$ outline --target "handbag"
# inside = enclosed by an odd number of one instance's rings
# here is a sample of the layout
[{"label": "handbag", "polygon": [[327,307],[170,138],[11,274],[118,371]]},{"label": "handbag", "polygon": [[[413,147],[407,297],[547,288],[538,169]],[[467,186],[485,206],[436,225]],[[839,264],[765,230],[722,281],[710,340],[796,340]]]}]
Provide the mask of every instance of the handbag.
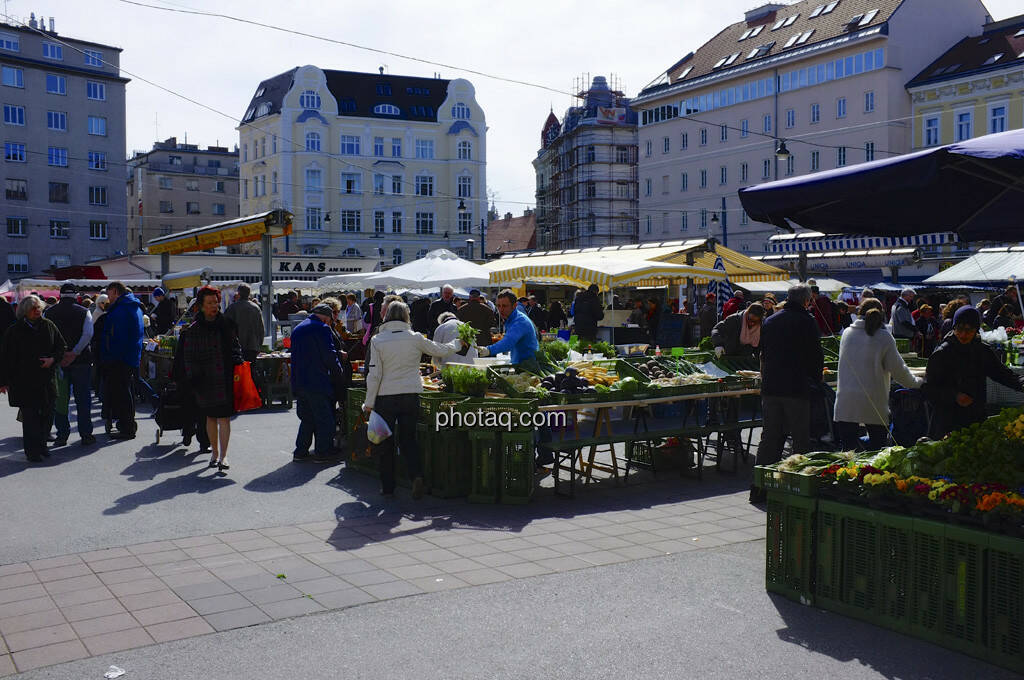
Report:
[{"label": "handbag", "polygon": [[251,362],[244,362],[235,366],[233,378],[234,384],[234,410],[239,413],[262,407],[262,401],[251,375]]}]

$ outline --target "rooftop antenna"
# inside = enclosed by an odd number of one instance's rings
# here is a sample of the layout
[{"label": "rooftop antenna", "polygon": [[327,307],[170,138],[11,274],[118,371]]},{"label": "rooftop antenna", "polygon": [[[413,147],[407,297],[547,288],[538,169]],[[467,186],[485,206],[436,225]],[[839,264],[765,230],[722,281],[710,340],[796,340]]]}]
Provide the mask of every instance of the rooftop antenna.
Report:
[{"label": "rooftop antenna", "polygon": [[155,140],[159,141],[158,122],[158,112],[155,112],[154,117]]}]

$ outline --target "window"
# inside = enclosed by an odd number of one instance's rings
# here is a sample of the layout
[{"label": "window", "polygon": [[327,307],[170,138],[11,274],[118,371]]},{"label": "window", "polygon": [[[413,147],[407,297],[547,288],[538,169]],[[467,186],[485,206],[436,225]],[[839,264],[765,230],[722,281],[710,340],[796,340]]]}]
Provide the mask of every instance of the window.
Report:
[{"label": "window", "polygon": [[392,194],[398,195],[402,195],[402,183],[403,183],[401,175],[394,175],[391,177],[392,189]]},{"label": "window", "polygon": [[812,172],[820,170],[820,151],[811,151],[810,158],[810,169]]},{"label": "window", "polygon": [[71,265],[71,255],[62,254],[60,255],[50,255],[50,263],[51,267],[56,268],[66,267]]},{"label": "window", "polygon": [[88,121],[87,125],[88,129],[88,134],[102,136],[106,136],[107,132],[107,119],[104,117],[92,116],[88,116]]},{"label": "window", "polygon": [[816,124],[820,122],[820,104],[816,103],[811,105],[810,117],[810,121],[812,124]]},{"label": "window", "polygon": [[88,151],[88,166],[90,170],[99,170],[103,171],[107,170],[107,161],[105,152],[100,152]]},{"label": "window", "polygon": [[[272,193],[276,194],[278,191],[278,174],[276,170],[272,174]],[[219,182],[217,183],[220,187],[219,191],[223,191],[223,182]]]},{"label": "window", "polygon": [[61,147],[48,147],[48,165],[56,167],[68,167],[68,152],[67,148]]},{"label": "window", "polygon": [[[685,151],[688,147],[688,133],[683,132],[680,136],[680,149]],[[629,162],[627,161],[619,161],[622,162]]]},{"label": "window", "polygon": [[795,158],[791,153],[786,159],[786,176],[792,176],[795,171]]},{"label": "window", "polygon": [[617,198],[631,198],[631,183],[624,181],[617,181],[615,185],[615,194]]},{"label": "window", "polygon": [[740,166],[741,182],[745,182],[749,181],[749,165],[747,162],[743,162]]},{"label": "window", "polygon": [[727,166],[720,166],[720,185],[724,185],[728,183],[728,177]]},{"label": "window", "polygon": [[400,211],[394,211],[391,213],[392,221],[392,233],[402,233],[402,222],[403,216]]},{"label": "window", "polygon": [[108,205],[107,190],[107,186],[89,186],[89,205],[104,206]]},{"label": "window", "polygon": [[845,118],[847,114],[847,101],[845,97],[839,97],[836,102],[836,118],[838,119]]},{"label": "window", "polygon": [[10,253],[7,257],[7,273],[27,273],[29,270],[29,259],[27,253]]},{"label": "window", "polygon": [[65,239],[69,238],[70,222],[65,220],[49,220],[49,237],[52,239]]},{"label": "window", "polygon": [[302,249],[302,254],[306,256],[321,256],[321,247],[317,245],[304,245]]},{"label": "window", "polygon": [[460,102],[455,105],[452,110],[452,117],[459,120],[469,120],[471,117],[471,112],[469,107],[463,103]]},{"label": "window", "polygon": [[772,164],[770,159],[764,159],[762,163],[762,178],[767,179],[771,177],[772,173]]},{"label": "window", "polygon": [[652,226],[652,217],[648,214],[645,218],[645,229],[646,233],[650,234]]},{"label": "window", "polygon": [[2,83],[4,86],[24,88],[23,69],[6,66],[3,66],[0,70],[0,75],[2,75]]},{"label": "window", "polygon": [[972,134],[972,112],[962,112],[957,114],[956,135],[956,141],[963,141],[971,138]]},{"label": "window", "polygon": [[702,128],[700,131],[700,146],[706,146],[708,138],[708,132],[706,128]]},{"label": "window", "polygon": [[360,257],[362,256],[359,250],[353,247],[350,247],[345,249],[342,253],[342,257]]},{"label": "window", "polygon": [[[400,116],[401,112],[400,108],[392,104],[379,104],[374,107],[373,112],[379,115]],[[355,112],[355,103],[351,100],[343,100],[343,109],[348,112]],[[351,107],[344,107],[345,101],[351,101]]]},{"label": "window", "polygon": [[68,203],[70,190],[68,183],[56,182],[49,182],[49,201],[53,203]]},{"label": "window", "polygon": [[770,133],[772,129],[772,118],[771,114],[765,114],[763,118],[763,132]]},{"label": "window", "polygon": [[14,237],[23,237],[27,236],[27,219],[19,217],[6,217],[7,232],[6,230],[7,236]]},{"label": "window", "polygon": [[472,144],[468,141],[464,140],[457,143],[457,158],[460,160],[471,160],[472,156]]},{"label": "window", "polygon": [[272,152],[270,153],[276,154],[277,152],[277,136],[273,134],[272,139]]},{"label": "window", "polygon": [[875,160],[875,142],[865,142],[865,161],[871,161]]},{"label": "window", "polygon": [[305,230],[322,231],[323,227],[323,222],[322,209],[319,207],[306,207],[305,212]]},{"label": "window", "polygon": [[223,216],[226,214],[226,208],[225,204],[221,203],[212,203],[212,215]]},{"label": "window", "polygon": [[49,130],[60,131],[67,131],[67,112],[47,111],[47,126]]},{"label": "window", "polygon": [[88,66],[92,66],[103,67],[103,62],[102,53],[92,50],[83,50],[84,58],[84,64]]},{"label": "window", "polygon": [[688,191],[688,173],[684,173],[681,173],[680,191],[684,192]]},{"label": "window", "polygon": [[416,212],[415,219],[415,234],[434,234],[434,213],[430,212]]},{"label": "window", "polygon": [[720,127],[720,141],[725,143],[728,139],[728,126],[723,123]]},{"label": "window", "polygon": [[939,117],[930,117],[925,120],[924,125],[924,146],[935,146],[939,144]]},{"label": "window", "polygon": [[990,123],[988,132],[993,133],[1003,132],[1006,130],[1007,108],[1005,104],[993,106],[990,110],[989,115]]},{"label": "window", "polygon": [[213,186],[213,192],[218,193],[225,193],[225,181],[214,181]]},{"label": "window", "polygon": [[385,176],[382,174],[373,174],[373,190],[374,194],[384,194],[385,188]]},{"label": "window", "polygon": [[4,124],[23,126],[25,125],[25,109],[21,106],[9,105],[5,104],[3,108],[4,110]]},{"label": "window", "polygon": [[470,198],[472,195],[472,177],[466,176],[461,176],[457,178],[457,196],[460,198]]},{"label": "window", "polygon": [[401,138],[391,138],[391,153],[392,157],[402,157],[402,142]]},{"label": "window", "polygon": [[699,171],[699,188],[703,189],[707,188],[707,169],[703,169]]},{"label": "window", "polygon": [[741,138],[747,138],[749,135],[749,119],[743,119],[740,124],[741,130]]},{"label": "window", "polygon": [[174,212],[173,205],[173,201],[159,201],[159,212],[162,213],[169,214]]},{"label": "window", "polygon": [[92,81],[87,81],[86,86],[87,99],[102,101],[106,100],[105,89],[105,84],[103,83]]},{"label": "window", "polygon": [[708,226],[708,210],[702,208],[700,211],[700,230],[707,230]]},{"label": "window", "polygon": [[186,213],[190,215],[200,214],[200,207],[199,202],[190,201],[186,203]]},{"label": "window", "polygon": [[341,173],[341,193],[346,194],[357,194],[361,193],[361,173]]},{"label": "window", "polygon": [[182,166],[182,160],[181,156],[171,155],[168,159],[169,164],[176,166]]},{"label": "window", "polygon": [[416,139],[415,144],[416,159],[434,159],[434,144],[433,140]]},{"label": "window", "polygon": [[89,238],[93,240],[106,240],[109,238],[108,231],[108,222],[91,220],[89,223]]},{"label": "window", "polygon": [[374,212],[374,234],[381,234],[385,233],[385,215],[384,211],[380,210]]},{"label": "window", "polygon": [[875,99],[873,91],[865,92],[864,101],[864,109],[865,113],[869,113],[874,112],[875,108]]},{"label": "window", "polygon": [[16,34],[2,33],[0,36],[0,49],[16,52],[20,51],[20,43],[19,38]]},{"label": "window", "polygon": [[163,176],[158,178],[159,189],[169,190],[173,189],[173,183],[172,178]]},{"label": "window", "polygon": [[[663,137],[663,153],[668,154],[670,151],[671,145],[670,141],[670,137]],[[593,162],[593,160],[589,158],[589,153],[594,147],[588,147],[588,162]]]},{"label": "window", "polygon": [[43,41],[42,46],[42,53],[44,58],[54,60],[63,60],[63,47],[60,45]]},{"label": "window", "polygon": [[473,217],[471,212],[458,213],[457,225],[458,233],[460,234],[467,235],[472,233]]},{"label": "window", "polygon": [[360,155],[360,137],[357,135],[341,135],[340,152],[343,155]]},{"label": "window", "polygon": [[417,175],[415,178],[415,194],[421,196],[433,196],[433,176]]},{"label": "window", "polygon": [[688,214],[686,211],[682,211],[681,216],[680,226],[680,230],[684,232],[688,230]]},{"label": "window", "polygon": [[361,232],[361,212],[358,210],[341,210],[341,232]]},{"label": "window", "polygon": [[66,79],[65,77],[52,74],[46,74],[46,90],[48,93],[60,95],[66,95]]},{"label": "window", "polygon": [[645,143],[645,156],[649,158],[652,154],[652,141],[648,139]]},{"label": "window", "polygon": [[309,110],[309,109],[316,110],[320,109],[321,105],[321,99],[318,93],[312,90],[306,90],[300,95],[299,102],[301,108]]},{"label": "window", "polygon": [[307,132],[305,135],[305,151],[310,152],[321,152],[321,137],[319,133],[315,132]]},{"label": "window", "polygon": [[305,169],[305,190],[309,192],[317,192],[322,191],[322,171],[319,169]]},{"label": "window", "polygon": [[26,148],[25,144],[9,142],[5,142],[5,161],[12,162],[26,162]]},{"label": "window", "polygon": [[401,265],[403,261],[403,257],[401,249],[395,248],[392,252],[392,261],[393,265]]},{"label": "window", "polygon": [[[592,198],[596,197],[596,182],[592,181],[588,181],[586,185],[586,198]],[[662,194],[669,194],[669,175],[662,175]]]},{"label": "window", "polygon": [[837,159],[836,163],[837,167],[842,167],[846,165],[847,161],[847,149],[844,145],[837,148]]}]

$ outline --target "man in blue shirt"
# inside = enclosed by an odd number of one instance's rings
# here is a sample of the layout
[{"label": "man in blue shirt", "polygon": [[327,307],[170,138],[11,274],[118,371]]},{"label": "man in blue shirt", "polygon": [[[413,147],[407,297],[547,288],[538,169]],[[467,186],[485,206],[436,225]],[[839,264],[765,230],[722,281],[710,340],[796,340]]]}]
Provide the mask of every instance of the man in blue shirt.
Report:
[{"label": "man in blue shirt", "polygon": [[[297,462],[309,461],[330,462],[334,456],[333,446],[335,430],[334,404],[337,386],[342,379],[343,371],[338,354],[335,349],[330,325],[333,321],[333,311],[329,306],[321,304],[313,308],[306,320],[297,325],[291,333],[291,382],[300,421],[293,458]],[[314,454],[310,454],[309,448],[315,442]]]},{"label": "man in blue shirt", "polygon": [[499,341],[487,347],[479,347],[479,356],[484,357],[507,352],[511,353],[511,363],[529,372],[539,373],[539,365],[536,358],[536,353],[539,347],[536,328],[525,313],[517,307],[517,298],[513,291],[506,289],[500,293],[496,301],[498,312],[504,323],[504,337]]}]

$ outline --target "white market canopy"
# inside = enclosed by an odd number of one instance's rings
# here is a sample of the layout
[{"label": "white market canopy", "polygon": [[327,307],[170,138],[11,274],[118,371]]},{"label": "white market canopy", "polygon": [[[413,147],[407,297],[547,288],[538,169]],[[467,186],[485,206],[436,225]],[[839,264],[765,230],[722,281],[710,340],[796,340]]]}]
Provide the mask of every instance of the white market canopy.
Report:
[{"label": "white market canopy", "polygon": [[361,273],[330,276],[321,278],[317,282],[321,290],[332,289],[352,290],[362,288],[391,289],[404,288],[418,290],[438,289],[447,284],[465,289],[488,286],[490,272],[482,266],[461,258],[447,249],[439,249],[429,252],[423,257],[381,272]]},{"label": "white market canopy", "polygon": [[983,248],[970,257],[924,280],[924,285],[983,284],[990,287],[1001,287],[1012,281],[1024,279],[1024,247],[1008,247]]},{"label": "white market canopy", "polygon": [[[736,284],[735,287],[741,288],[752,293],[784,293],[790,288],[801,283],[797,278],[784,281],[772,281],[741,283]],[[837,293],[849,287],[849,284],[832,278],[815,278],[816,284],[821,292],[830,293]]]},{"label": "white market canopy", "polygon": [[[76,285],[81,290],[103,290],[116,279],[65,279],[61,280],[45,279],[32,279],[26,278],[18,281],[16,285],[17,293],[19,298],[33,291],[57,291],[62,284],[69,283]],[[137,291],[141,289],[151,289],[161,285],[161,281],[157,279],[119,279],[125,286]]]}]

